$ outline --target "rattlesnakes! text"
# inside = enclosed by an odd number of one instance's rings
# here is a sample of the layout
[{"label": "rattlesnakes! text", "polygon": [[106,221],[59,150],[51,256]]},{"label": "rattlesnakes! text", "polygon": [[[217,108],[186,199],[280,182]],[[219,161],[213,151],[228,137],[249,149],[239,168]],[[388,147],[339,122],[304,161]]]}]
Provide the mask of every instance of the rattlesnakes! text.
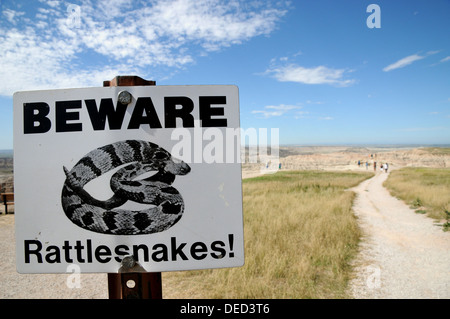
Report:
[{"label": "rattlesnakes! text", "polygon": [[131,247],[127,245],[118,245],[114,247],[103,245],[94,246],[90,238],[84,241],[78,240],[74,243],[66,240],[61,246],[55,245],[49,245],[45,247],[41,241],[37,240],[24,240],[24,259],[25,263],[46,263],[50,264],[61,263],[94,263],[92,262],[107,263],[114,260],[120,262],[124,256],[132,254],[136,261],[145,262],[151,261],[156,262],[193,260],[202,260],[211,257],[214,259],[220,259],[228,256],[230,258],[234,257],[233,246],[233,241],[234,235],[228,234],[228,245],[223,241],[217,240],[210,243],[196,242],[189,244],[185,242],[178,243],[175,237],[170,237],[170,243],[166,244],[162,243],[157,243],[151,246],[145,244],[133,245]]}]

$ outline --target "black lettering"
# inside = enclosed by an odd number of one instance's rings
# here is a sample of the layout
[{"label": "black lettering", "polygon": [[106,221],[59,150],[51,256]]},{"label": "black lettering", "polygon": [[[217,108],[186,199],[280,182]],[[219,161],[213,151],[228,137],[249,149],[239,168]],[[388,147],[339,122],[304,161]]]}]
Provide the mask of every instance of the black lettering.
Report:
[{"label": "black lettering", "polygon": [[139,250],[142,250],[144,255],[144,259],[140,261],[147,262],[149,261],[149,253],[147,245],[143,245],[143,244],[141,245],[133,245],[133,256],[137,262],[138,260],[139,262]]},{"label": "black lettering", "polygon": [[[118,245],[120,246],[116,246],[115,251],[114,249],[116,255],[121,256],[125,256],[129,254],[128,249],[129,249],[128,246],[124,245]],[[117,257],[115,257],[115,259],[117,262],[121,262],[123,258]]]},{"label": "black lettering", "polygon": [[172,261],[178,260],[177,259],[177,255],[178,255],[182,258],[180,259],[186,260],[188,259],[182,250],[186,244],[187,243],[184,243],[180,244],[177,248],[176,243],[176,239],[175,237],[171,237],[171,253]]},{"label": "black lettering", "polygon": [[[40,253],[40,252],[42,248],[42,244],[40,241],[36,240],[25,240],[24,242],[25,250],[24,248],[25,256],[25,263],[30,263],[30,255],[33,254],[36,256],[37,260],[38,263],[42,263],[42,256]],[[37,246],[34,250],[30,249],[30,245],[35,245]]]},{"label": "black lettering", "polygon": [[56,246],[48,246],[46,249],[47,253],[48,252],[45,257],[46,262],[49,263],[61,263],[60,249]]},{"label": "black lettering", "polygon": [[[95,257],[98,262],[102,263],[106,263],[110,261],[111,259],[111,251],[108,247],[104,245],[99,245],[95,250]],[[103,258],[101,257],[105,256],[108,258]]]},{"label": "black lettering", "polygon": [[49,131],[51,127],[51,120],[46,116],[50,113],[50,108],[48,104],[41,102],[36,103],[23,103],[24,119],[24,134],[40,133],[44,133]]},{"label": "black lettering", "polygon": [[[153,247],[153,251],[154,251],[152,255],[152,260],[156,262],[167,261],[168,261],[168,253],[167,246],[163,244],[155,244]],[[160,257],[157,256],[160,255]]]},{"label": "black lettering", "polygon": [[200,242],[194,242],[196,243],[192,244],[190,251],[192,257],[196,260],[200,260],[204,259],[207,255],[208,248],[207,247],[204,243]]},{"label": "black lettering", "polygon": [[212,104],[226,104],[226,96],[200,96],[199,99],[200,114],[200,118],[202,123],[202,127],[227,127],[227,118],[210,118],[213,116],[224,116],[224,107],[211,107]]},{"label": "black lettering", "polygon": [[108,119],[109,127],[112,130],[116,130],[121,129],[127,107],[128,106],[121,103],[117,103],[116,109],[114,107],[112,99],[101,99],[100,105],[98,109],[97,108],[96,102],[93,98],[89,100],[85,100],[85,102],[89,115],[92,125],[94,130],[105,130],[106,119]]},{"label": "black lettering", "polygon": [[[178,96],[176,97],[165,97],[164,100],[165,122],[165,128],[176,128],[176,119],[177,117],[182,119],[182,127],[194,127],[194,118],[191,113],[193,111],[194,107],[193,101],[189,97]],[[181,106],[181,108],[177,108],[177,104]]]},{"label": "black lettering", "polygon": [[214,241],[211,245],[211,250],[216,253],[211,253],[211,256],[216,259],[220,259],[224,257],[226,253],[226,250],[222,247],[225,247],[225,243],[221,241]]},{"label": "black lettering", "polygon": [[69,263],[72,263],[73,261],[70,256],[70,251],[72,248],[73,247],[69,245],[69,241],[64,241],[64,244],[62,248],[64,250],[65,254],[65,261]]},{"label": "black lettering", "polygon": [[[128,129],[138,129],[141,124],[148,124],[152,128],[162,128],[161,124],[151,99],[150,97],[143,97],[137,99],[128,127]],[[145,110],[145,116],[142,114]]]},{"label": "black lettering", "polygon": [[81,241],[77,240],[76,243],[75,248],[77,252],[77,261],[80,263],[84,263],[85,261],[82,256],[82,252],[84,248],[85,247],[81,245]]},{"label": "black lettering", "polygon": [[79,120],[79,112],[68,112],[68,110],[73,109],[81,109],[81,100],[75,100],[71,101],[55,101],[56,113],[56,132],[65,132],[82,131],[82,123],[68,123],[68,121]]},{"label": "black lettering", "polygon": [[92,241],[89,239],[87,239],[87,261],[88,263],[92,263]]}]

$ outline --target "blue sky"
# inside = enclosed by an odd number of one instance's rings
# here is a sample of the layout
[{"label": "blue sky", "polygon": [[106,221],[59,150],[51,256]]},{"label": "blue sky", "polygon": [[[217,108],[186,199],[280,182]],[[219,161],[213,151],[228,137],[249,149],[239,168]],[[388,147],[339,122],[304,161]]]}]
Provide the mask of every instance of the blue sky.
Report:
[{"label": "blue sky", "polygon": [[[226,1],[212,0],[136,1],[124,0],[92,1],[20,1],[2,0],[1,4],[0,33],[0,149],[11,149],[13,145],[12,110],[12,94],[17,91],[102,86],[102,82],[118,75],[134,74],[162,85],[233,84],[239,86],[241,127],[279,128],[280,144],[450,144],[450,0],[418,1],[339,0],[293,1]],[[367,19],[374,11],[366,12],[370,3],[379,5],[380,28],[368,28]]]}]

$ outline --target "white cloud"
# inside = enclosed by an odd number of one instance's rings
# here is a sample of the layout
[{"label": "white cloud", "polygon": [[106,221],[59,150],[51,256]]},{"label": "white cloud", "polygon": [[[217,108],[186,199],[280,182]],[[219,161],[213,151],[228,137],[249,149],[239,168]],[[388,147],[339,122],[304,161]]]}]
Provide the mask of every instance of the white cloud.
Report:
[{"label": "white cloud", "polygon": [[[428,56],[436,54],[440,52],[440,50],[436,50],[432,51],[429,51],[423,56],[416,54],[411,55],[401,59],[383,68],[383,71],[387,72],[393,70],[400,68],[406,67],[414,62],[425,58]],[[444,62],[447,58],[445,58],[440,62]]]},{"label": "white cloud", "polygon": [[341,86],[347,86],[352,84],[356,81],[352,79],[345,79],[344,77],[346,73],[351,71],[344,69],[334,69],[323,66],[319,66],[311,68],[302,67],[291,63],[290,65],[278,67],[272,67],[265,72],[268,74],[273,74],[273,77],[279,81],[284,82],[294,82],[308,84],[327,84]]},{"label": "white cloud", "polygon": [[[270,105],[266,106],[261,110],[254,110],[250,113],[256,114],[258,118],[263,119],[267,119],[275,117],[279,117],[285,115],[290,118],[299,119],[304,119],[306,118],[324,121],[334,120],[334,118],[330,116],[320,116],[314,115],[314,111],[312,114],[310,111],[304,110],[303,103],[300,103],[296,105],[288,105],[284,104],[276,105]],[[315,102],[308,99],[305,103],[309,105],[317,105],[324,104],[324,102]]]},{"label": "white cloud", "polygon": [[[174,0],[170,1],[156,0],[146,4],[130,0],[98,1],[82,0],[79,6],[59,1],[49,1],[42,0],[29,5],[25,15],[14,8],[6,8],[1,12],[6,19],[0,20],[0,41],[2,49],[0,56],[0,95],[9,95],[18,90],[65,87],[69,81],[69,87],[98,85],[118,74],[136,74],[154,77],[149,72],[157,67],[177,69],[195,61],[196,57],[234,45],[242,43],[257,36],[270,34],[286,11],[288,5],[279,3],[214,0]],[[170,70],[165,73],[170,74],[174,70]]]},{"label": "white cloud", "polygon": [[265,106],[264,110],[256,110],[252,111],[252,114],[261,114],[262,118],[268,118],[281,116],[291,110],[297,109],[301,109],[302,107],[301,106],[293,105],[287,105],[282,104],[275,106],[273,105]]},{"label": "white cloud", "polygon": [[300,119],[308,117],[306,116],[311,112],[305,111],[300,111],[296,112],[296,113],[294,117],[296,119]]},{"label": "white cloud", "polygon": [[309,104],[314,104],[318,105],[323,104],[325,103],[321,101],[315,101],[307,100],[306,103]]},{"label": "white cloud", "polygon": [[445,62],[450,61],[450,56],[448,56],[440,60],[441,63]]},{"label": "white cloud", "polygon": [[60,1],[54,0],[47,0],[49,1],[44,1],[48,6],[53,7],[58,7],[60,3]]},{"label": "white cloud", "polygon": [[414,54],[401,59],[394,63],[387,66],[388,67],[383,68],[383,71],[387,72],[393,70],[400,68],[402,68],[413,63],[414,62],[422,59],[426,57],[422,56],[420,56],[416,54]]},{"label": "white cloud", "polygon": [[162,1],[157,3],[154,7],[145,9],[142,15],[146,17],[146,21],[151,21],[151,25],[161,37],[167,37],[175,41],[178,45],[188,41],[200,41],[199,44],[207,50],[215,50],[231,44],[236,44],[249,39],[255,36],[270,33],[274,28],[276,23],[281,16],[285,14],[284,10],[271,9],[270,7],[264,8],[258,11],[247,11],[235,1],[230,2],[214,1],[199,1],[178,0],[174,1]]},{"label": "white cloud", "polygon": [[6,49],[0,57],[2,67],[0,71],[0,94],[7,95],[15,91],[25,89],[39,89],[92,86],[100,86],[103,80],[111,79],[116,75],[124,71],[130,71],[132,70],[129,66],[118,65],[111,67],[105,66],[101,68],[85,69],[78,69],[76,64],[70,66],[70,61],[74,58],[77,52],[77,47],[68,45],[63,41],[56,39],[46,42],[40,42],[33,30],[29,29],[23,31],[13,30],[3,39],[2,44]]},{"label": "white cloud", "polygon": [[26,13],[22,12],[16,11],[9,9],[5,9],[2,13],[9,22],[15,25],[16,23],[16,22],[15,18],[18,17],[22,16]]},{"label": "white cloud", "polygon": [[282,105],[272,106],[272,105],[264,107],[267,109],[272,109],[281,111],[286,112],[293,109],[300,109],[303,107],[295,105],[290,105],[280,104]]}]

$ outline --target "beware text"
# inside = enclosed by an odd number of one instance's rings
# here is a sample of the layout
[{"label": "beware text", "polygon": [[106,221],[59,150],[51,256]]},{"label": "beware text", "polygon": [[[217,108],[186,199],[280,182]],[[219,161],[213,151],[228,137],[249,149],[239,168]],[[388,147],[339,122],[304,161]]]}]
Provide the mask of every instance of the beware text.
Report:
[{"label": "beware text", "polygon": [[[105,130],[107,121],[111,130],[121,130],[128,105],[117,102],[115,107],[112,98],[103,98],[98,106],[95,99],[60,101],[56,101],[54,107],[55,111],[54,120],[49,117],[51,108],[46,102],[23,103],[23,124],[24,134],[46,133],[51,129],[54,122],[56,132],[71,132],[82,131],[84,123],[80,122],[80,109],[85,105],[93,130]],[[140,97],[136,100],[127,129],[139,129],[141,125],[147,125],[153,129],[163,128],[160,117],[163,116],[164,122],[164,128],[176,128],[178,118],[184,128],[194,127],[194,119],[200,119],[201,127],[227,127],[227,120],[224,116],[224,106],[227,102],[225,96],[200,96],[198,100],[198,114],[194,114],[194,102],[191,98],[183,96],[164,97],[164,105],[156,109],[150,97]],[[158,114],[157,110],[163,110],[163,114]]]}]

